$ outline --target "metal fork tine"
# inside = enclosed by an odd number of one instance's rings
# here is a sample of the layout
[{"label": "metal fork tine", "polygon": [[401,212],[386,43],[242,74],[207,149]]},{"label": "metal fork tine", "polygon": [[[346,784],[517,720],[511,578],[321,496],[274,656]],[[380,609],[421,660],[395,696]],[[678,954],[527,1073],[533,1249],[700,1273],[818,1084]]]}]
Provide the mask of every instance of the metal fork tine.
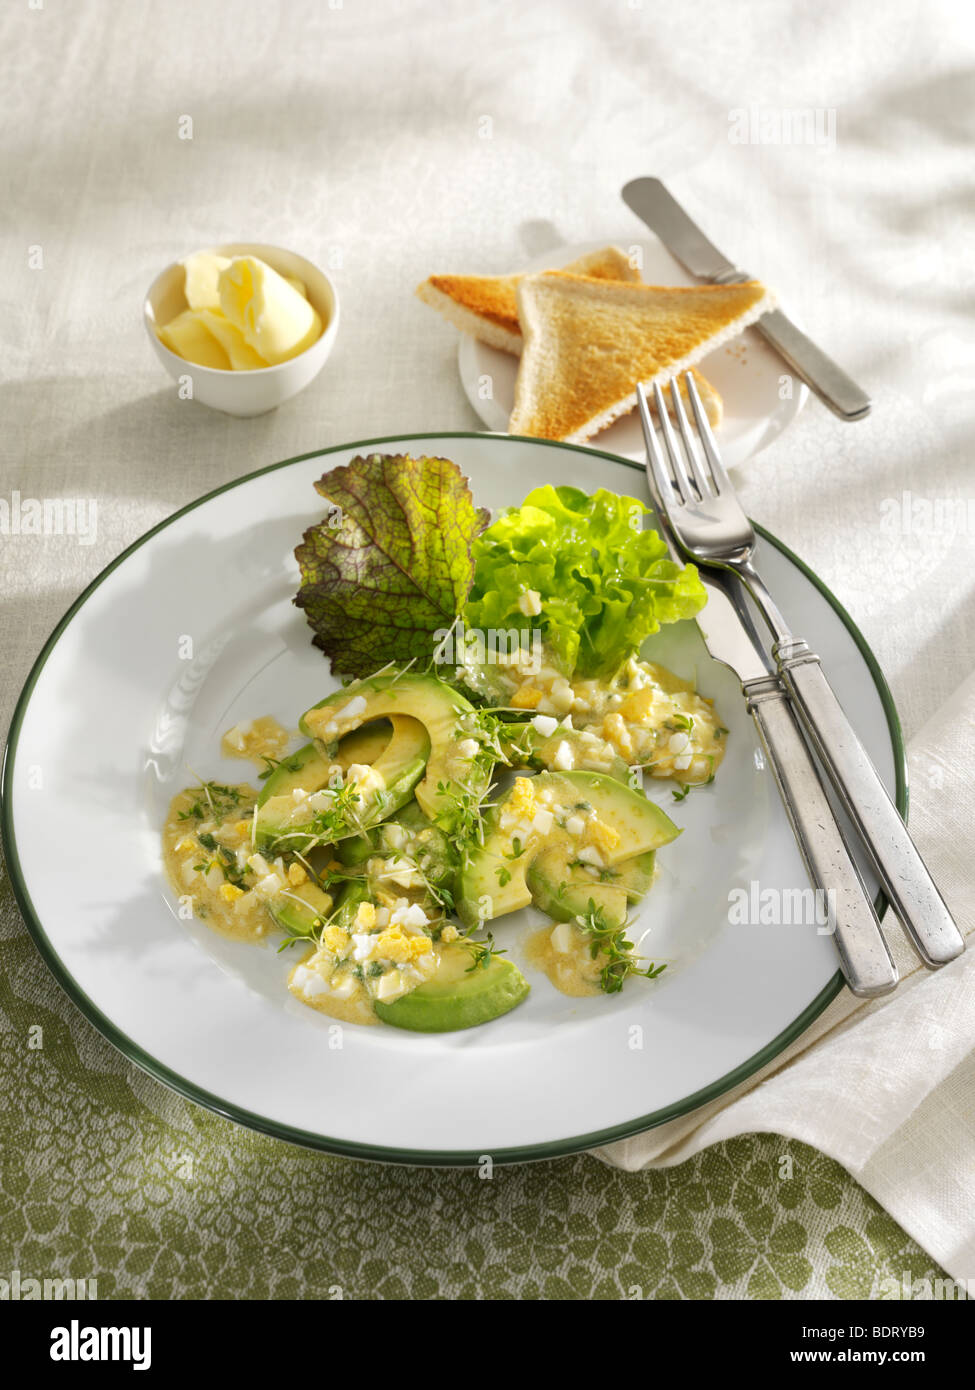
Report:
[{"label": "metal fork tine", "polygon": [[692,375],[689,371],[685,376],[688,393],[691,403],[699,436],[711,471],[713,488],[715,495],[731,490],[731,484],[724,469],[711,428]]},{"label": "metal fork tine", "polygon": [[[681,396],[678,381],[671,378],[670,391],[673,402],[675,415],[684,445],[685,451],[699,496],[702,500],[711,495],[710,483],[699,461],[697,447],[690,426]],[[684,378],[688,382],[692,380],[691,374],[687,373]]]},{"label": "metal fork tine", "polygon": [[659,496],[665,510],[680,506],[682,499],[674,488],[670,473],[652,422],[649,405],[643,385],[638,382],[636,386],[636,392],[648,459]]},{"label": "metal fork tine", "polygon": [[665,400],[658,384],[654,383],[653,389],[659,429],[664,441],[670,465],[676,484],[677,489],[685,502],[693,502],[696,496],[678,442],[671,425]]}]

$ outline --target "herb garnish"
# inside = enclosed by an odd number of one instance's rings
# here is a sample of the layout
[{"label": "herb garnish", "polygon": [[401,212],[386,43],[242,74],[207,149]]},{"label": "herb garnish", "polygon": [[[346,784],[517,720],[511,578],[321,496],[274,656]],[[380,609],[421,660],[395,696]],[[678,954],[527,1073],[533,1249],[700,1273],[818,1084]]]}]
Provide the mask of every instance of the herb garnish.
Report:
[{"label": "herb garnish", "polygon": [[487,968],[494,957],[506,954],[506,950],[496,947],[492,933],[488,932],[486,938],[482,941],[476,941],[466,936],[462,938],[462,942],[469,948],[473,957],[472,963],[464,972],[470,973],[479,968]]},{"label": "herb garnish", "polygon": [[606,959],[600,970],[600,988],[608,994],[620,992],[627,976],[636,975],[649,979],[655,978],[663,972],[665,965],[655,966],[652,962],[644,969],[640,968],[633,953],[633,943],[626,938],[626,924],[617,928],[607,922],[603,910],[590,898],[587,912],[576,917],[575,922],[589,943],[590,956],[595,961],[600,955]]},{"label": "herb garnish", "polygon": [[211,818],[219,821],[233,808],[240,804],[243,794],[236,788],[222,785],[212,781],[200,781],[201,794],[187,810],[178,812],[178,820],[195,819],[201,821]]}]

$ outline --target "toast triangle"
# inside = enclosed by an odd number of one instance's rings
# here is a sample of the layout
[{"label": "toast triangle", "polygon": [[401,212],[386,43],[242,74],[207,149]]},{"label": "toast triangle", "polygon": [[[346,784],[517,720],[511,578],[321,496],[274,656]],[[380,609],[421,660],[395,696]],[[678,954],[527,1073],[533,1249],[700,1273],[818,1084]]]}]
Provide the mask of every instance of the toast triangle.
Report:
[{"label": "toast triangle", "polygon": [[[459,329],[492,346],[516,356],[522,352],[523,340],[518,318],[517,287],[523,274],[503,276],[444,275],[430,277],[418,287],[416,293],[423,302],[436,309]],[[640,274],[625,254],[616,246],[607,246],[571,262],[562,269],[568,272],[603,280],[612,279],[634,283],[640,281]]]},{"label": "toast triangle", "polygon": [[515,405],[509,423],[509,433],[583,443],[636,406],[635,385],[661,383],[690,368],[775,306],[774,296],[757,280],[725,286],[664,287],[610,281],[558,271],[522,277],[517,284],[518,312],[525,341],[516,384]]}]

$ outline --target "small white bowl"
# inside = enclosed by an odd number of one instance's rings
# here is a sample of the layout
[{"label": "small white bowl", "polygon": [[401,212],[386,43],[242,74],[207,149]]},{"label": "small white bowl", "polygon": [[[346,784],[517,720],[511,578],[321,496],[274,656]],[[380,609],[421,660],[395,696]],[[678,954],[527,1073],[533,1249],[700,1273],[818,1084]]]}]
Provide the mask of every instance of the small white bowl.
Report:
[{"label": "small white bowl", "polygon": [[300,278],[306,286],[309,299],[324,324],[322,335],[298,356],[266,368],[238,371],[210,368],[191,363],[171,351],[160,341],[157,331],[188,307],[184,295],[185,272],[181,262],[172,263],[149,286],[144,303],[144,324],[153,349],[170,376],[176,380],[191,379],[192,398],[218,410],[241,418],[267,413],[305,388],[321,370],[333,347],[339,324],[339,299],[332,281],[309,260],[285,249],[258,243],[231,243],[204,249],[224,257],[255,255],[280,273]]}]

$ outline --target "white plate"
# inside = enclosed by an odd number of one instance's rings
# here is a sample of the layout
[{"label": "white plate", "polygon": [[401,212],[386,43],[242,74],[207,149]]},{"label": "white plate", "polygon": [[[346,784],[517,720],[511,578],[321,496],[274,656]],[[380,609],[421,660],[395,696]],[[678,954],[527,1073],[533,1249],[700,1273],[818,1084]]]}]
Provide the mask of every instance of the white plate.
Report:
[{"label": "white plate", "polygon": [[[728,893],[732,887],[802,888],[804,872],[733,677],[709,659],[692,622],[666,630],[656,655],[713,697],[731,737],[717,782],[675,805],[666,783],[652,793],[686,830],[659,858],[663,874],[642,909],[655,954],[674,962],[657,982],[633,981],[616,997],[566,999],[533,970],[529,1000],[504,1018],[470,1031],[431,1037],[387,1028],[341,1028],[292,999],[284,987],[290,959],[178,920],[160,865],[159,832],[171,794],[198,775],[239,779],[242,765],[219,759],[219,735],[241,718],[272,712],[287,725],[335,685],[292,598],[299,580],[291,549],[324,509],[312,482],[368,447],[450,456],[470,477],[477,502],[495,508],[518,502],[531,487],[551,481],[646,496],[642,472],[611,456],[549,443],[476,435],[436,435],[345,446],[276,465],[212,493],[177,513],[119,557],[76,603],[47,643],[15,711],[4,773],[4,830],[9,870],[29,928],[57,978],[90,1020],[132,1060],[186,1096],[260,1130],[317,1147],[359,1156],[437,1163],[547,1156],[632,1134],[713,1098],[768,1060],[809,1023],[841,987],[832,944],[812,928],[729,926]],[[761,565],[784,609],[822,655],[844,706],[903,808],[903,758],[893,709],[881,676],[850,620],[795,558],[765,538]],[[528,924],[543,921],[532,909],[495,932],[516,960]],[[193,659],[180,660],[180,642],[192,638]]]},{"label": "white plate", "polygon": [[[753,328],[702,360],[698,368],[724,398],[724,417],[717,435],[726,467],[737,466],[764,449],[791,424],[809,397],[807,388],[790,373],[785,363]],[[514,401],[518,359],[461,333],[458,356],[461,380],[470,404],[489,429],[505,434]],[[642,278],[647,284],[690,285],[701,283],[688,275],[658,240],[645,242],[623,241],[618,244],[629,256],[642,256]],[[645,450],[637,415],[634,411],[591,440],[591,446],[642,462]],[[529,271],[557,268],[606,245],[603,241],[562,248],[535,259],[522,268]]]}]

